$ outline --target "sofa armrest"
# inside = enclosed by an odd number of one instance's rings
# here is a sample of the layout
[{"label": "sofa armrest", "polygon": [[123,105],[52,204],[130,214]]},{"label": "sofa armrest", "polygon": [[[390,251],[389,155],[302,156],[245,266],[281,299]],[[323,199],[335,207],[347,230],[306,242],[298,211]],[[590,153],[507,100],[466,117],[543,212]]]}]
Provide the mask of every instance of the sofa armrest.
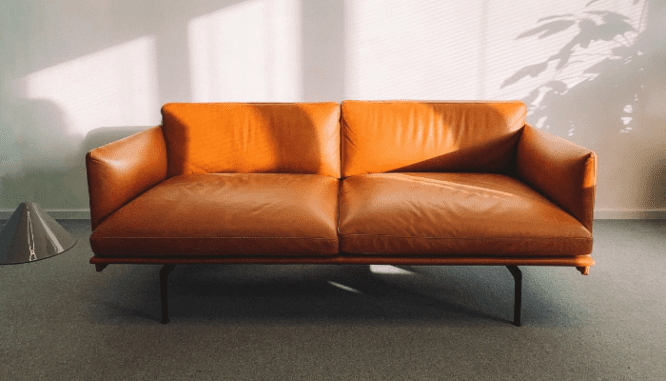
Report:
[{"label": "sofa armrest", "polygon": [[564,209],[584,225],[592,233],[596,185],[597,159],[594,152],[561,138],[542,132],[527,124],[523,129],[517,148],[517,174],[523,181],[537,190]]},{"label": "sofa armrest", "polygon": [[166,179],[167,175],[167,155],[166,146],[161,126],[157,126],[100,147],[88,152],[86,156],[86,164],[91,214],[91,226],[93,230],[105,219],[124,205],[149,188]]}]

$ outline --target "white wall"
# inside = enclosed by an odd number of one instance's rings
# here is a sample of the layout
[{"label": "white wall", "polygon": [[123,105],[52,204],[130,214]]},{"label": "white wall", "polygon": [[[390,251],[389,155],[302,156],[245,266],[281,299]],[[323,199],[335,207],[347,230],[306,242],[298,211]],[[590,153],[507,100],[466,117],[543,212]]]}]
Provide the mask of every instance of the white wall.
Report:
[{"label": "white wall", "polygon": [[598,152],[597,217],[666,217],[666,8],[664,0],[596,0],[538,2],[529,1],[353,0],[209,0],[205,1],[121,0],[3,0],[0,4],[0,209],[6,216],[23,201],[35,201],[56,217],[85,217],[88,203],[84,163],[85,151],[160,123],[160,105],[174,101],[340,101],[344,99],[523,99],[529,106],[528,122]]}]

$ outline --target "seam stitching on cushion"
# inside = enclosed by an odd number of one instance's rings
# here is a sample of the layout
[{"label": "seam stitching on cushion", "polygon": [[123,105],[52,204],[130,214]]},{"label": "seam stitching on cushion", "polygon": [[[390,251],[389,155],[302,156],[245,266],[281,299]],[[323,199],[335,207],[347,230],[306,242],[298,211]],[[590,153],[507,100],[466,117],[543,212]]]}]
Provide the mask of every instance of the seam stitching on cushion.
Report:
[{"label": "seam stitching on cushion", "polygon": [[593,238],[581,237],[518,237],[520,236],[514,237],[436,237],[404,236],[387,235],[377,234],[351,233],[346,234],[339,234],[342,236],[377,236],[395,238],[414,238],[421,239],[419,238],[436,239],[471,239],[475,240],[488,239],[547,239],[558,239],[556,240],[565,239],[590,240]]},{"label": "seam stitching on cushion", "polygon": [[[464,254],[446,254],[442,255],[434,254],[425,254],[421,252],[401,252],[401,255],[408,255],[414,253],[422,255],[426,257],[432,257],[436,259],[439,257],[449,257],[457,259],[481,258],[486,259],[488,255],[492,255],[493,260],[500,259],[517,259],[521,260],[526,259],[533,259],[538,258],[539,260],[544,259],[569,259],[584,256],[588,256],[591,254],[583,254],[568,256],[552,256],[546,255],[531,257],[525,257],[518,255],[505,256],[502,254],[498,255],[488,254],[474,254],[470,255]],[[393,256],[396,255],[385,252],[352,251],[347,251],[342,252],[349,254],[365,254],[388,255]]]},{"label": "seam stitching on cushion", "polygon": [[307,237],[225,237],[227,236],[221,237],[206,236],[200,237],[178,237],[172,236],[166,237],[154,236],[152,237],[96,237],[91,239],[171,239],[176,238],[181,239],[185,238],[194,239],[221,238],[240,238],[263,239],[290,238],[291,239],[306,239],[329,240],[337,240],[337,238],[329,238]]}]

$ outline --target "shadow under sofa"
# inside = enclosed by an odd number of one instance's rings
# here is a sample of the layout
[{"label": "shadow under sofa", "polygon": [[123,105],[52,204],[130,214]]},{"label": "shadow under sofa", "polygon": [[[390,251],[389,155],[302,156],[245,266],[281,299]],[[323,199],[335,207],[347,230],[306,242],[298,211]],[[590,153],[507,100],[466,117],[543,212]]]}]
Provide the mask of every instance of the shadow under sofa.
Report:
[{"label": "shadow under sofa", "polygon": [[498,265],[508,267],[515,280],[514,325],[520,325],[522,276],[518,266],[573,266],[586,276],[595,261],[591,258],[593,239],[592,229],[596,179],[596,157],[594,152],[540,131],[525,122],[527,108],[522,102],[346,101],[339,103],[171,103],[162,107],[163,124],[90,151],[86,157],[91,213],[93,263],[100,272],[109,264],[161,264],[162,323],[168,322],[167,277],[177,264],[362,264],[421,265]]}]

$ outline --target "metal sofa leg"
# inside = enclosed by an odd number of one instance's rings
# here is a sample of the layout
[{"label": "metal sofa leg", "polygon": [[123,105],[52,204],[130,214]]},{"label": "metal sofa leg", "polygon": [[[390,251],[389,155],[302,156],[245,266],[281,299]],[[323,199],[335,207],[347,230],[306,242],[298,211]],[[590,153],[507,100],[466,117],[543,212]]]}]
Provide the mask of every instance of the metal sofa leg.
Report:
[{"label": "metal sofa leg", "polygon": [[108,265],[106,264],[95,264],[96,270],[98,272],[100,272],[104,270]]},{"label": "metal sofa leg", "polygon": [[161,298],[162,318],[161,323],[166,325],[169,321],[168,310],[167,280],[169,275],[176,266],[172,264],[165,264],[160,271],[160,286]]},{"label": "metal sofa leg", "polygon": [[582,275],[589,275],[590,267],[591,266],[583,266],[579,267],[576,267],[576,269],[580,271]]},{"label": "metal sofa leg", "polygon": [[515,281],[515,288],[514,320],[513,324],[516,326],[521,326],[521,314],[522,292],[522,273],[520,269],[516,266],[506,266],[511,273]]}]

